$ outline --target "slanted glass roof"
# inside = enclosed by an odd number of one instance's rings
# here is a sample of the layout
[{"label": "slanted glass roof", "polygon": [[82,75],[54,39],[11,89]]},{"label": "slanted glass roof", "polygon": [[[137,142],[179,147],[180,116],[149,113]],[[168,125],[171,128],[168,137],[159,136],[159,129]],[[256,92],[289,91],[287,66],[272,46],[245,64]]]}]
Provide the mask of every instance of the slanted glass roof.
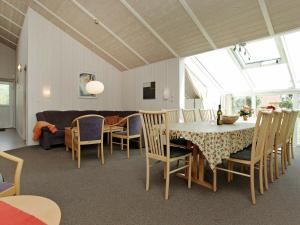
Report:
[{"label": "slanted glass roof", "polygon": [[294,73],[295,79],[298,82],[300,82],[300,30],[299,32],[295,32],[287,34],[282,36],[282,40],[284,41],[288,55],[290,64],[292,68]]},{"label": "slanted glass roof", "polygon": [[247,43],[243,43],[233,46],[204,53],[186,58],[185,61],[186,66],[197,76],[208,90],[211,88],[223,95],[227,93],[238,95],[244,95],[256,93],[266,93],[275,91],[286,92],[300,90],[300,31],[295,32],[285,33],[278,37],[272,37]]}]

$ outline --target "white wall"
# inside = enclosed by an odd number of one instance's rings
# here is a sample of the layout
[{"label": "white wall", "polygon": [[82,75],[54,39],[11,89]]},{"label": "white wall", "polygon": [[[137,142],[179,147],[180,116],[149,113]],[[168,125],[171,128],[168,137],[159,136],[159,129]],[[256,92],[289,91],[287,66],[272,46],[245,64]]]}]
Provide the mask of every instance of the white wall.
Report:
[{"label": "white wall", "polygon": [[[87,109],[96,110],[122,110],[122,78],[121,72],[105,61],[47,20],[31,9],[28,9],[28,31],[29,36],[28,43],[28,95],[27,99],[28,103],[28,144],[33,144],[31,137],[32,130],[36,120],[36,113],[45,110],[83,110]],[[104,83],[105,89],[103,93],[95,99],[83,99],[78,97],[78,75],[83,72],[92,73],[96,75],[96,80],[100,80]],[[51,92],[51,96],[47,98],[42,95],[43,88],[49,88]]]},{"label": "white wall", "polygon": [[[22,72],[17,71],[16,78],[17,81],[16,86],[16,129],[19,134],[24,141],[26,138],[26,122],[27,118],[26,103],[26,77],[27,75],[25,70],[23,68]],[[24,67],[26,65],[28,65],[28,15],[26,15],[23,25],[18,43],[17,52],[17,65],[20,64]]]},{"label": "white wall", "polygon": [[10,48],[5,45],[1,43],[0,44],[0,79],[14,79],[15,75],[16,67],[16,52],[14,49]]},{"label": "white wall", "polygon": [[[148,65],[123,72],[123,110],[160,110],[164,108],[179,108],[179,100],[179,61],[178,57],[173,59],[167,60]],[[150,82],[155,80],[156,84],[156,99],[152,100],[143,100],[143,82]],[[165,88],[168,88],[170,92],[170,97],[167,101],[163,99],[163,92]]]}]

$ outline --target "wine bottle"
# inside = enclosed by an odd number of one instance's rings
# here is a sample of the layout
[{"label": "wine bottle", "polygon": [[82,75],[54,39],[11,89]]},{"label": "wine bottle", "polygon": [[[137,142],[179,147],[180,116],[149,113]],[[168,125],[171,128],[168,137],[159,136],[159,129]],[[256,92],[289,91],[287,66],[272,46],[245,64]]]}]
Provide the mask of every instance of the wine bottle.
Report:
[{"label": "wine bottle", "polygon": [[222,114],[221,105],[218,106],[217,117],[217,125],[222,125],[223,124],[222,119]]}]

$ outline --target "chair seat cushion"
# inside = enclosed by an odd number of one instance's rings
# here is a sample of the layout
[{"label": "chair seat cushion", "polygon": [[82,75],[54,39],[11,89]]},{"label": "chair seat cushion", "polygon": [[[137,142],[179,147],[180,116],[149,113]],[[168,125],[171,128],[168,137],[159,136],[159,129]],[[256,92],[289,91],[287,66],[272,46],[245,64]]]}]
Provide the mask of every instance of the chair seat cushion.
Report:
[{"label": "chair seat cushion", "polygon": [[170,142],[172,144],[180,145],[185,146],[187,146],[188,141],[186,139],[182,138],[179,138],[175,139],[171,139]]},{"label": "chair seat cushion", "polygon": [[2,192],[12,187],[14,185],[12,183],[4,182],[0,182],[0,192]]},{"label": "chair seat cushion", "polygon": [[113,132],[113,134],[123,135],[126,136],[127,135],[127,131],[115,131],[117,132]]},{"label": "chair seat cushion", "polygon": [[[174,158],[186,155],[187,154],[191,153],[191,151],[189,150],[177,147],[170,146],[170,158]],[[166,150],[165,148],[165,153],[164,153],[166,156]]]},{"label": "chair seat cushion", "polygon": [[249,146],[240,151],[237,152],[230,155],[230,158],[245,160],[249,160],[250,162],[251,158],[251,153],[252,145],[249,145]]}]

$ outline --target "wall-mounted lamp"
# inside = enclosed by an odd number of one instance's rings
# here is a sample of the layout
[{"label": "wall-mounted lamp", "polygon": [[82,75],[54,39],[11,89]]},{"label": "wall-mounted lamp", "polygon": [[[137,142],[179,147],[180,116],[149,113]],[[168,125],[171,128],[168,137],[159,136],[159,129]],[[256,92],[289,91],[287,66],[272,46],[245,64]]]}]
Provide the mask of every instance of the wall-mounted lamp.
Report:
[{"label": "wall-mounted lamp", "polygon": [[169,88],[164,88],[163,94],[163,98],[164,100],[168,100],[170,97],[170,92]]},{"label": "wall-mounted lamp", "polygon": [[86,90],[89,94],[98,95],[96,94],[101,94],[104,90],[104,84],[102,82],[98,81],[89,81],[86,85]]},{"label": "wall-mounted lamp", "polygon": [[43,92],[42,90],[43,97],[47,98],[51,97],[51,91],[50,87],[46,86],[44,87],[43,88]]},{"label": "wall-mounted lamp", "polygon": [[19,72],[22,72],[23,70],[26,71],[26,66],[25,64],[23,68],[22,64],[18,64],[17,69]]}]

